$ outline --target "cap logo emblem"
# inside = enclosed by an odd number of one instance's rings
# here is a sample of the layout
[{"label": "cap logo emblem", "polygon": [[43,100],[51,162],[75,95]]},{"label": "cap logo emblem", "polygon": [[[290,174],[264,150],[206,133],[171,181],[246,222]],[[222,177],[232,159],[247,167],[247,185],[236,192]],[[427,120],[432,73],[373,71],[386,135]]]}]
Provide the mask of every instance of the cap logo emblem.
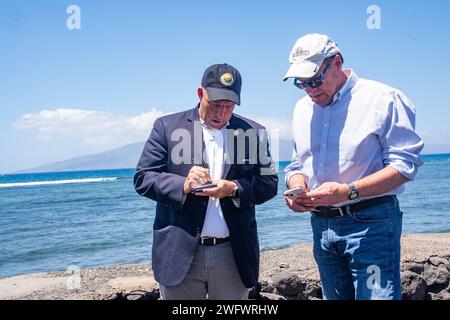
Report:
[{"label": "cap logo emblem", "polygon": [[233,74],[228,73],[224,73],[220,78],[220,82],[225,86],[230,86],[234,83],[234,79],[232,75]]},{"label": "cap logo emblem", "polygon": [[303,56],[308,56],[310,55],[310,51],[308,50],[304,50],[300,47],[296,49],[292,54],[292,59],[293,59]]}]

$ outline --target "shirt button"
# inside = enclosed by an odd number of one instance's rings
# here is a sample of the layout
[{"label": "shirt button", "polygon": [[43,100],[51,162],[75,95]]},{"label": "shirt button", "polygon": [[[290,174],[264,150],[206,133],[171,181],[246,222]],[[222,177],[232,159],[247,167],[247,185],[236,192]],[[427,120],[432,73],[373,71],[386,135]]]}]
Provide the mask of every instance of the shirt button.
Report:
[{"label": "shirt button", "polygon": [[323,167],[325,165],[322,163],[320,163],[320,166]]},{"label": "shirt button", "polygon": [[325,122],[324,127],[328,127],[328,124],[326,123]]},{"label": "shirt button", "polygon": [[325,148],[327,146],[324,144],[322,144],[322,147]]}]

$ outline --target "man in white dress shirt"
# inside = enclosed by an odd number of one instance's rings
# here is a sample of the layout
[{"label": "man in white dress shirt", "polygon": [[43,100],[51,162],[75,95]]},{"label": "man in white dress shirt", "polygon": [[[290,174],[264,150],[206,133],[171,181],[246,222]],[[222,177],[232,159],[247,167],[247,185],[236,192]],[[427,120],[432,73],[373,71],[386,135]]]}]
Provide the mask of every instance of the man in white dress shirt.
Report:
[{"label": "man in white dress shirt", "polygon": [[[152,265],[155,278],[159,283],[161,296],[164,300],[231,299],[247,299],[250,288],[257,286],[259,270],[259,246],[255,213],[255,205],[264,203],[277,194],[278,178],[272,165],[264,127],[253,121],[234,114],[235,104],[240,105],[241,76],[237,69],[227,64],[216,64],[207,68],[197,92],[200,102],[195,108],[166,116],[157,119],[140,158],[134,180],[135,188],[138,193],[157,202],[153,236]],[[215,182],[216,186],[198,193],[192,188]]]},{"label": "man in white dress shirt", "polygon": [[298,39],[290,54],[290,67],[284,79],[292,78],[296,87],[305,91],[307,95],[298,101],[295,107],[292,124],[295,143],[292,163],[285,169],[287,188],[301,186],[306,190],[294,199],[286,199],[287,207],[296,212],[311,212],[311,222],[314,240],[314,255],[319,268],[324,299],[401,299],[400,260],[400,243],[402,216],[396,196],[404,190],[404,183],[413,180],[421,163],[419,155],[424,143],[415,130],[415,108],[411,101],[400,91],[384,84],[361,78],[351,69],[343,69],[343,56],[335,42],[325,35],[309,34]]}]

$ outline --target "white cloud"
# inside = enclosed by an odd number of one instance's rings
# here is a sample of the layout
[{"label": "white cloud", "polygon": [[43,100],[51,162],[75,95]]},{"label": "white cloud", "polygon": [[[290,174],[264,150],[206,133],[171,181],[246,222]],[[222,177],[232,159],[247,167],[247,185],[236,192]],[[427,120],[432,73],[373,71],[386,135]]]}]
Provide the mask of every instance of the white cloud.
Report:
[{"label": "white cloud", "polygon": [[291,120],[287,119],[272,118],[257,116],[249,116],[248,118],[253,120],[265,126],[269,133],[278,134],[279,138],[283,140],[291,140],[292,138]]},{"label": "white cloud", "polygon": [[37,139],[42,139],[49,140],[53,137],[59,136],[80,137],[86,144],[108,147],[113,147],[139,141],[143,141],[147,139],[154,122],[159,117],[166,113],[153,109],[135,116],[118,115],[108,112],[103,112],[92,110],[68,109],[60,108],[53,110],[43,110],[38,113],[23,115],[13,126],[19,129],[37,130]]},{"label": "white cloud", "polygon": [[[119,115],[109,112],[104,112],[92,110],[70,109],[59,108],[52,110],[43,110],[37,113],[23,115],[14,125],[17,129],[26,130],[36,130],[36,139],[45,140],[50,140],[55,137],[72,137],[81,139],[85,144],[102,147],[116,147],[135,142],[144,141],[148,138],[151,129],[155,120],[159,117],[168,114],[154,109],[148,111],[135,116]],[[269,135],[272,130],[274,138],[278,135],[279,139],[291,139],[291,120],[254,116],[249,118],[263,124],[269,131]]]}]

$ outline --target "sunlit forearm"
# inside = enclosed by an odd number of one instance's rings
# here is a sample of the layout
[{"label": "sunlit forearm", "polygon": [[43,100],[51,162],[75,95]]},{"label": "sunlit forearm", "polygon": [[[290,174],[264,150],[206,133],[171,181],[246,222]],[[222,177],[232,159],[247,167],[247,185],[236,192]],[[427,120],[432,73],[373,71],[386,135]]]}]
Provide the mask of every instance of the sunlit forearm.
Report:
[{"label": "sunlit forearm", "polygon": [[383,194],[398,187],[399,186],[409,181],[407,178],[402,175],[396,170],[388,166],[374,173],[355,182],[355,185],[359,192],[360,197],[372,197]]}]

